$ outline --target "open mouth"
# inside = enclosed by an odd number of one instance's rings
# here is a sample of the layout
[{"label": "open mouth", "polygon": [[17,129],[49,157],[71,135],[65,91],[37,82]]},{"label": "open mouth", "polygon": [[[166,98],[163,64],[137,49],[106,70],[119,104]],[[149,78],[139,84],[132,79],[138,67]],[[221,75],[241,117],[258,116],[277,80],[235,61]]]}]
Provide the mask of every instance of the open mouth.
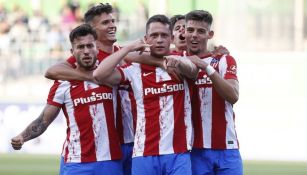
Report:
[{"label": "open mouth", "polygon": [[181,33],[179,36],[180,41],[181,40],[185,40],[185,38]]}]

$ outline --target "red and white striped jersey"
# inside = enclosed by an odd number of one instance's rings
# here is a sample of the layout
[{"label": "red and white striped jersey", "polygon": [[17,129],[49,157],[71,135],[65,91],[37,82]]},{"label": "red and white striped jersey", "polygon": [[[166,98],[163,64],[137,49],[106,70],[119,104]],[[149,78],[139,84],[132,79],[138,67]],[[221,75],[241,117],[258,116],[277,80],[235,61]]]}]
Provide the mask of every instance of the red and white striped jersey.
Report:
[{"label": "red and white striped jersey", "polygon": [[125,82],[127,83],[123,83],[118,86],[118,92],[117,99],[118,105],[117,109],[116,122],[117,129],[121,144],[130,143],[134,142],[134,137],[135,129],[136,122],[135,124],[137,112],[136,111],[136,103],[132,90],[131,86],[129,82]]},{"label": "red and white striped jersey", "polygon": [[125,67],[118,68],[122,75],[122,81],[129,81],[131,84],[137,106],[137,116],[135,136],[133,152],[133,157],[144,156],[162,155],[176,153],[182,153],[191,150],[193,133],[192,133],[191,108],[190,96],[188,86],[186,81],[178,81],[161,68],[134,63]]},{"label": "red and white striped jersey", "polygon": [[115,116],[116,98],[116,90],[106,86],[100,86],[91,82],[85,81],[64,81],[60,82],[56,81],[50,90],[47,102],[51,105],[61,107],[65,116],[67,123],[67,133],[63,148],[62,155],[64,158],[65,162],[91,162],[109,160],[121,159],[121,153],[120,144],[115,126]]},{"label": "red and white striped jersey", "polygon": [[[135,123],[133,118],[137,117],[136,116],[136,107],[135,100],[131,91],[131,87],[129,87],[129,83],[126,84],[118,87],[118,91],[117,96],[118,103],[116,117],[116,125],[119,137],[121,144],[126,143],[130,143],[134,141],[134,129]],[[97,56],[97,65],[107,57],[111,54],[100,50]],[[71,57],[67,59],[67,62],[73,66],[75,69],[76,65],[76,59],[73,55]],[[114,52],[118,51],[121,48],[118,46],[114,46]]]},{"label": "red and white striped jersey", "polygon": [[[233,106],[219,95],[216,91],[212,84],[212,82],[205,72],[206,71],[200,70],[197,80],[194,83],[195,88],[194,89],[192,100],[192,109],[194,132],[194,141],[193,148],[225,149],[237,149],[239,145],[236,134],[235,127],[235,115],[233,110]],[[203,61],[209,64],[225,79],[233,79],[237,80],[237,66],[235,61],[233,57],[227,55],[220,58],[216,58],[208,57],[202,58]]]}]

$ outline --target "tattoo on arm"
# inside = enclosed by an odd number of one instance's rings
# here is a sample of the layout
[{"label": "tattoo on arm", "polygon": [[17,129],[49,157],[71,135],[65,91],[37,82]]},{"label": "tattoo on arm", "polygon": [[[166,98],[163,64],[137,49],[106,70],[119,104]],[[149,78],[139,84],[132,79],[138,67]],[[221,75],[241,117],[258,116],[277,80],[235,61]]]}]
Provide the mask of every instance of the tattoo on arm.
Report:
[{"label": "tattoo on arm", "polygon": [[46,130],[49,125],[53,120],[49,121],[48,120],[44,120],[45,111],[46,110],[44,110],[39,117],[35,120],[26,128],[22,134],[24,141],[26,141],[30,140],[39,136]]}]

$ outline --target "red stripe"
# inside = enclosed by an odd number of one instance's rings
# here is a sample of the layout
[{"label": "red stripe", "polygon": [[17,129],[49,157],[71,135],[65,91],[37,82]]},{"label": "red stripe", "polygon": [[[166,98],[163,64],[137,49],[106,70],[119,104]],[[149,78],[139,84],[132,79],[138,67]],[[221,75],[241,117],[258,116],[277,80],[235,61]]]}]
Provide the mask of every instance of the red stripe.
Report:
[{"label": "red stripe", "polygon": [[204,145],[203,140],[203,132],[202,119],[200,111],[201,107],[200,104],[201,98],[200,100],[199,94],[200,88],[194,85],[189,86],[194,89],[191,100],[192,108],[192,119],[194,130],[194,140],[193,147],[196,148],[203,148]]},{"label": "red stripe", "polygon": [[[89,110],[89,105],[78,105],[80,106],[75,106],[74,115],[80,134],[81,157],[81,162],[91,162],[96,161],[96,152],[94,139],[94,135],[92,125],[92,119]],[[80,97],[80,94],[83,94],[85,90],[83,81],[80,85],[75,88],[71,89],[70,89],[72,101],[75,99]]]},{"label": "red stripe", "polygon": [[47,100],[47,102],[53,102],[54,100],[54,96],[55,98],[56,91],[58,88],[60,84],[58,81],[54,81],[54,83],[50,89],[49,92]]},{"label": "red stripe", "polygon": [[124,143],[123,132],[123,121],[122,114],[121,99],[119,91],[118,90],[117,97],[117,104],[116,119],[116,128],[121,145],[122,144]]},{"label": "red stripe", "polygon": [[184,93],[180,92],[173,94],[173,98],[174,106],[173,104],[174,118],[174,129],[173,144],[173,148],[175,153],[179,153],[186,152],[187,150],[187,142],[186,133],[185,120],[184,122],[185,116],[184,105],[185,97]]},{"label": "red stripe", "polygon": [[107,127],[108,131],[109,143],[110,150],[111,160],[120,159],[121,159],[121,152],[119,142],[120,144],[119,140],[115,126],[114,127],[115,121],[114,108],[113,104],[113,100],[105,100],[103,103],[104,108],[106,112],[105,116],[106,118]]},{"label": "red stripe", "polygon": [[[211,138],[212,142],[211,144],[211,148],[216,149],[226,149],[226,125],[227,125],[225,113],[225,101],[216,91],[214,87],[212,87],[212,131]],[[217,71],[219,71],[217,65]]]},{"label": "red stripe", "polygon": [[[146,88],[158,86],[156,84],[156,74],[155,69],[143,70],[143,67],[142,69],[142,76],[143,88],[145,119],[146,120],[145,127],[145,137],[146,135],[145,142],[144,155],[159,155],[159,151],[160,131],[159,115],[160,113],[159,96],[151,96],[150,98],[145,96],[145,93],[144,89]],[[151,72],[153,72],[145,77],[143,75],[144,73],[146,74]]]}]

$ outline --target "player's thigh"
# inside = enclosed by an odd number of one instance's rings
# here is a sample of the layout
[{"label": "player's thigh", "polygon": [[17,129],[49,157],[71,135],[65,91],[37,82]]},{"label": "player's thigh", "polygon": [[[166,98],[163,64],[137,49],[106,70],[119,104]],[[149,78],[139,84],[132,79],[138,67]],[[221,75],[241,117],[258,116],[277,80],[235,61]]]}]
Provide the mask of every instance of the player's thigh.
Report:
[{"label": "player's thigh", "polygon": [[166,171],[165,174],[172,175],[191,175],[192,173],[191,164],[190,153],[180,153],[178,154],[166,155],[160,158],[164,158],[163,163],[165,163],[166,169],[165,167]]},{"label": "player's thigh", "polygon": [[209,154],[211,154],[212,153],[207,151],[209,150],[201,149],[193,149],[191,152],[191,158],[192,174],[195,175],[214,175],[214,167],[213,160],[212,160],[214,156]]},{"label": "player's thigh", "polygon": [[62,170],[60,170],[61,175],[72,175],[76,174],[89,175],[94,175],[94,164],[92,163],[64,163],[62,167]]},{"label": "player's thigh", "polygon": [[123,175],[123,171],[122,162],[121,160],[109,160],[107,161],[100,161],[95,163],[94,172],[96,173],[93,175],[105,175],[103,174],[112,175]]},{"label": "player's thigh", "polygon": [[161,175],[161,169],[158,157],[156,156],[147,156],[145,157],[138,157],[132,158],[132,174],[135,175]]},{"label": "player's thigh", "polygon": [[220,165],[217,172],[217,175],[230,175],[228,174],[235,175],[243,175],[243,166],[242,159],[240,153],[238,149],[235,149],[231,150],[225,150],[224,153],[223,159],[220,160]]},{"label": "player's thigh", "polygon": [[123,169],[124,175],[131,175],[132,158],[133,147],[133,143],[128,143],[130,144],[124,144],[121,146],[123,158],[122,159]]}]

